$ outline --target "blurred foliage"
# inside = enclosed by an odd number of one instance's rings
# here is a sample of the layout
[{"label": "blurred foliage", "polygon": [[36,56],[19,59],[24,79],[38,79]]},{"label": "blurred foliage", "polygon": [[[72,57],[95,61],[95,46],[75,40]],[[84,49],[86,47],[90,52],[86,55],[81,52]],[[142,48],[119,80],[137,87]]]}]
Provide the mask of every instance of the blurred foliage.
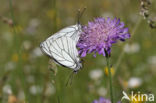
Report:
[{"label": "blurred foliage", "polygon": [[[72,70],[58,66],[57,73],[55,76],[54,71],[49,68],[49,58],[41,53],[39,48],[39,44],[48,37],[57,31],[62,28],[76,23],[77,19],[76,18],[77,10],[81,8],[88,7],[81,19],[81,23],[85,25],[87,22],[92,20],[96,17],[116,17],[121,19],[129,29],[131,34],[133,34],[132,38],[124,43],[119,43],[113,46],[111,58],[111,63],[114,70],[113,87],[115,91],[115,100],[117,101],[121,99],[123,90],[129,91],[140,91],[143,93],[151,93],[156,94],[156,69],[156,30],[150,28],[147,22],[139,15],[140,9],[140,0],[12,0],[12,9],[9,5],[9,0],[0,0],[0,45],[1,49],[0,58],[0,102],[3,103],[52,103],[92,103],[93,100],[99,98],[99,96],[104,96],[109,99],[109,90],[107,73],[102,75],[100,79],[96,80],[90,79],[89,73],[93,70],[99,69],[103,72],[108,72],[104,69],[106,68],[105,57],[98,55],[95,59],[91,54],[84,58],[84,68],[74,76],[72,86],[65,86],[65,85]],[[143,82],[138,88],[128,88],[128,80],[132,77],[139,77]],[[150,10],[153,14],[156,10],[156,0],[151,0]],[[128,43],[128,52],[126,52],[125,47]],[[53,64],[52,68],[57,68]],[[118,62],[120,57],[121,62]]]}]

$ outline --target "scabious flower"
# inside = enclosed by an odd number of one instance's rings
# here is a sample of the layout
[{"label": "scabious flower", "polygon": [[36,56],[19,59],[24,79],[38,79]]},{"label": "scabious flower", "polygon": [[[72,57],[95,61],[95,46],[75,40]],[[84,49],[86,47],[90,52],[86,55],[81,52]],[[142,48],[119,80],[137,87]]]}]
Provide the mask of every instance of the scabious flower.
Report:
[{"label": "scabious flower", "polygon": [[[110,103],[112,102],[108,99],[106,99],[102,97],[100,97],[99,100],[94,100],[93,103]],[[121,103],[119,102],[118,102],[116,103]]]},{"label": "scabious flower", "polygon": [[95,70],[91,70],[89,74],[89,76],[91,79],[96,81],[100,79],[103,75],[103,73],[101,69],[93,69]]},{"label": "scabious flower", "polygon": [[103,56],[106,56],[106,51],[108,55],[109,53],[110,55],[111,51],[112,44],[116,43],[118,39],[119,40],[124,41],[125,39],[130,38],[130,35],[127,28],[123,27],[126,25],[122,22],[120,22],[120,20],[116,18],[112,20],[110,18],[104,19],[106,18],[97,18],[93,21],[88,23],[88,25],[83,27],[83,31],[81,36],[77,45],[79,49],[79,55],[80,53],[81,57],[85,57],[87,53],[91,53],[94,52],[94,56],[96,56],[96,53],[103,54]]}]

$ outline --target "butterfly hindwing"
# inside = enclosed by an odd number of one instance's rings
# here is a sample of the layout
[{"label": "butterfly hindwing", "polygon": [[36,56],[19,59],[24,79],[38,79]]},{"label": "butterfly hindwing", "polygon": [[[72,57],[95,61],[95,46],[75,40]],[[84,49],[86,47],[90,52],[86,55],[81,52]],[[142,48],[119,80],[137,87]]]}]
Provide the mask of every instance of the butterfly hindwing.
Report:
[{"label": "butterfly hindwing", "polygon": [[54,61],[61,65],[75,70],[79,64],[77,63],[79,63],[78,52],[76,48],[76,42],[72,39],[71,38],[66,36],[61,36],[63,37],[60,37],[55,40],[51,39],[48,39],[42,43],[41,44],[41,49],[49,56],[53,59],[56,60]]}]

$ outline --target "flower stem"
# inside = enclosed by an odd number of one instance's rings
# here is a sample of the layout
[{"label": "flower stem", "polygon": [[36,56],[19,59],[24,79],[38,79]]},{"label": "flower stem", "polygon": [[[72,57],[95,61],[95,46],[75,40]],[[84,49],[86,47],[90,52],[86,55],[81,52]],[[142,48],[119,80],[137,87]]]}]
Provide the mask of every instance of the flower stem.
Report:
[{"label": "flower stem", "polygon": [[[124,56],[125,56],[125,51],[124,51],[124,48],[123,49],[122,52],[120,54],[116,64],[115,64],[115,74],[114,74],[114,77],[116,77],[117,71],[118,71],[120,64],[121,63]],[[140,17],[138,19],[136,25],[134,26],[132,33],[131,33],[131,39],[130,39],[129,43],[132,42],[133,38],[132,38],[136,34],[136,32],[140,25],[141,24],[142,20]],[[126,44],[125,44],[126,45]],[[124,46],[123,47],[124,47]]]},{"label": "flower stem", "polygon": [[109,73],[109,77],[110,89],[111,102],[112,103],[114,103],[113,94],[112,79],[111,70],[110,66],[109,57],[106,58],[108,71]]},{"label": "flower stem", "polygon": [[[22,88],[24,91],[25,98],[25,102],[29,102],[29,99],[27,94],[28,94],[26,87],[25,76],[24,72],[22,70],[22,66],[23,64],[21,56],[22,54],[22,49],[18,47],[20,47],[20,39],[17,38],[17,33],[15,29],[15,27],[17,23],[16,24],[13,8],[13,0],[9,0],[9,6],[10,10],[11,18],[13,22],[13,27],[12,25],[14,37],[14,42],[12,46],[15,46],[15,50],[11,51],[14,53],[17,53],[19,57],[18,64],[17,66],[18,70],[14,71],[13,74],[15,77],[15,78],[11,78],[14,80],[16,77],[16,74],[17,76],[17,78],[19,75],[19,78],[21,82]],[[18,75],[17,74],[17,72],[18,74]]]}]

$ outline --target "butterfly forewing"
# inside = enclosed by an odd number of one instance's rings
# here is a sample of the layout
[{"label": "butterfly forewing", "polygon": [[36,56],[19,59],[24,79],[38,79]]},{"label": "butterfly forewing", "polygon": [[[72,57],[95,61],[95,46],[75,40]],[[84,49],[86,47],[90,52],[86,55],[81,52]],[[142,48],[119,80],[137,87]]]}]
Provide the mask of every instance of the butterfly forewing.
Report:
[{"label": "butterfly forewing", "polygon": [[50,39],[54,40],[60,37],[65,36],[72,38],[76,43],[77,43],[81,33],[81,25],[80,24],[76,24],[76,25],[69,26],[65,28],[64,28],[61,30],[54,34],[50,37],[47,39],[52,40]]}]

